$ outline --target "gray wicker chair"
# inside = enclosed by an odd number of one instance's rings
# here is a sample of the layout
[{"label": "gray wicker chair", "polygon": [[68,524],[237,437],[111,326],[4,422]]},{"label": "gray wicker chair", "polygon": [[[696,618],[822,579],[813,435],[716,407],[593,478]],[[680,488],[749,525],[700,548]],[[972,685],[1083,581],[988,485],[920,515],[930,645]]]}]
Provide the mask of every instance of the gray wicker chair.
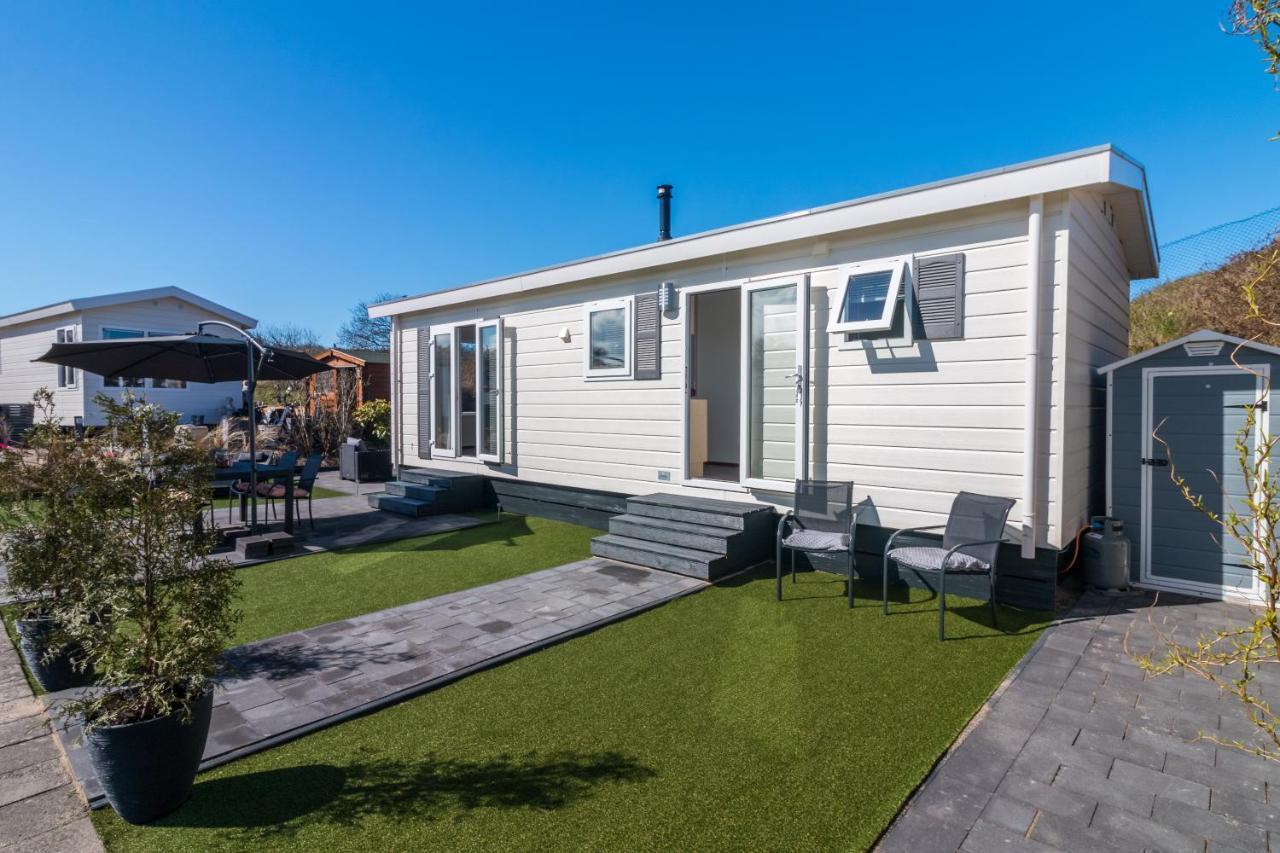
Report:
[{"label": "gray wicker chair", "polygon": [[[944,639],[946,580],[947,574],[987,575],[993,626],[998,627],[995,596],[996,566],[1000,543],[1006,542],[1003,529],[1015,500],[960,491],[955,498],[946,524],[912,528],[897,531],[887,540],[882,574],[883,582],[883,614],[888,616],[888,578],[890,562],[922,572],[939,575],[939,607],[938,628],[940,641]],[[941,530],[942,545],[895,545],[901,537]]]},{"label": "gray wicker chair", "polygon": [[852,505],[853,484],[849,482],[800,480],[795,483],[794,508],[783,515],[777,527],[775,564],[776,572],[776,599],[782,600],[782,559],[784,550],[790,552],[792,582],[795,582],[795,551],[828,555],[844,553],[847,557],[846,572],[848,607],[854,607],[854,571],[856,564],[854,553],[857,514]]}]

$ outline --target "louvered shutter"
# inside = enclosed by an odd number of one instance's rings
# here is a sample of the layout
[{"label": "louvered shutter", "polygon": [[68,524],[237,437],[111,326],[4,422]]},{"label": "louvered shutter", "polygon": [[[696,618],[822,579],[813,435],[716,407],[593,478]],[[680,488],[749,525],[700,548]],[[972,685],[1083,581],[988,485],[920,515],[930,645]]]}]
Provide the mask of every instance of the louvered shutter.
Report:
[{"label": "louvered shutter", "polygon": [[950,255],[916,259],[913,279],[917,308],[921,322],[924,338],[931,340],[963,338],[964,292],[964,254],[958,253]]},{"label": "louvered shutter", "polygon": [[417,362],[418,445],[418,458],[429,460],[432,434],[430,398],[431,374],[431,339],[426,329],[420,329],[418,333]]},{"label": "louvered shutter", "polygon": [[655,380],[661,378],[661,316],[658,293],[654,292],[637,295],[634,304],[634,339],[635,361],[634,378],[638,380]]}]

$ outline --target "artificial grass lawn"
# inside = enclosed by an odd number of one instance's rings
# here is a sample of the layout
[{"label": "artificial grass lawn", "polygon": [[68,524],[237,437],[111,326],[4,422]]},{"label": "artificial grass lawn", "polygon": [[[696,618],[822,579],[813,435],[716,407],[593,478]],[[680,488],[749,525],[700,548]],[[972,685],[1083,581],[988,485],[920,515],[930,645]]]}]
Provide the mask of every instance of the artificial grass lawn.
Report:
[{"label": "artificial grass lawn", "polygon": [[946,643],[936,642],[936,603],[917,590],[882,618],[876,584],[860,584],[857,609],[846,610],[839,578],[808,574],[776,604],[770,578],[758,575],[717,586],[402,704],[202,774],[189,804],[153,825],[133,828],[103,809],[92,817],[110,851],[262,849],[270,850],[865,849],[871,845],[927,771],[1043,628],[1046,616],[1002,609],[1003,634],[990,629],[986,604],[953,597]]},{"label": "artificial grass lawn", "polygon": [[[246,643],[456,591],[583,559],[589,556],[589,543],[600,531],[541,518],[505,514],[500,522],[444,533],[416,537],[261,564],[240,571],[242,586],[237,605],[242,612],[234,643]],[[492,519],[492,511],[481,516]]]}]

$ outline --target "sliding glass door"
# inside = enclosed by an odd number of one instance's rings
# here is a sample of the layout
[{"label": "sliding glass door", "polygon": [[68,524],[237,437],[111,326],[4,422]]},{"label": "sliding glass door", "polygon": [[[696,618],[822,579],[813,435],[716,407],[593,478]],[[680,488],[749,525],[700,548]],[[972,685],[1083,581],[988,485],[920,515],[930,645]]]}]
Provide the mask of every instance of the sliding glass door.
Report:
[{"label": "sliding glass door", "polygon": [[795,479],[804,479],[807,467],[807,385],[808,363],[807,329],[808,307],[807,279],[801,277],[744,284],[742,304],[741,444],[742,452],[741,482],[749,487],[790,489]]}]

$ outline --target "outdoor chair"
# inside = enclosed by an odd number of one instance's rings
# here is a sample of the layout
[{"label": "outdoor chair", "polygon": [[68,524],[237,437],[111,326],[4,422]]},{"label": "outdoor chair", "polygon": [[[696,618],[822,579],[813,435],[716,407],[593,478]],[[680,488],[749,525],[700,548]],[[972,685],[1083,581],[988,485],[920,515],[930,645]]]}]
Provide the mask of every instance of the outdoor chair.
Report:
[{"label": "outdoor chair", "polygon": [[[235,480],[228,488],[228,497],[243,497],[250,494],[250,483],[246,480]],[[287,466],[291,469],[296,465],[297,453],[292,451],[281,456],[279,464],[283,466]],[[257,486],[257,496],[263,498],[269,497],[268,490],[271,484],[264,482],[259,482]],[[260,453],[259,464],[267,464],[270,460],[269,454]],[[237,462],[247,463],[251,457],[248,453],[239,454],[243,459],[237,458]],[[228,507],[228,520],[232,519],[232,509],[235,502],[230,500]]]},{"label": "outdoor chair", "polygon": [[[792,583],[796,580],[795,551],[818,555],[845,555],[848,607],[854,607],[854,571],[856,563],[854,554],[857,514],[852,505],[853,484],[849,482],[800,480],[795,483],[794,507],[783,515],[777,526],[775,563],[776,575],[776,599],[782,601],[782,559],[784,550],[790,553]],[[814,567],[824,571],[833,571],[814,561]]]},{"label": "outdoor chair", "polygon": [[[960,491],[954,500],[946,524],[903,529],[892,534],[886,544],[882,575],[883,583],[883,614],[888,616],[888,576],[890,563],[939,576],[938,593],[939,607],[938,624],[939,642],[944,639],[946,580],[948,574],[987,575],[993,627],[999,627],[995,597],[996,565],[1000,545],[1006,541],[1003,529],[1015,500]],[[941,529],[941,545],[897,545],[901,537],[923,534],[936,538]]]},{"label": "outdoor chair", "polygon": [[[315,529],[312,497],[322,461],[322,455],[317,453],[309,456],[304,464],[303,469],[294,488],[293,495],[295,501],[303,498],[307,500],[308,513],[311,530]],[[275,501],[286,497],[285,484],[270,484],[266,494],[271,512],[275,514]]]}]

